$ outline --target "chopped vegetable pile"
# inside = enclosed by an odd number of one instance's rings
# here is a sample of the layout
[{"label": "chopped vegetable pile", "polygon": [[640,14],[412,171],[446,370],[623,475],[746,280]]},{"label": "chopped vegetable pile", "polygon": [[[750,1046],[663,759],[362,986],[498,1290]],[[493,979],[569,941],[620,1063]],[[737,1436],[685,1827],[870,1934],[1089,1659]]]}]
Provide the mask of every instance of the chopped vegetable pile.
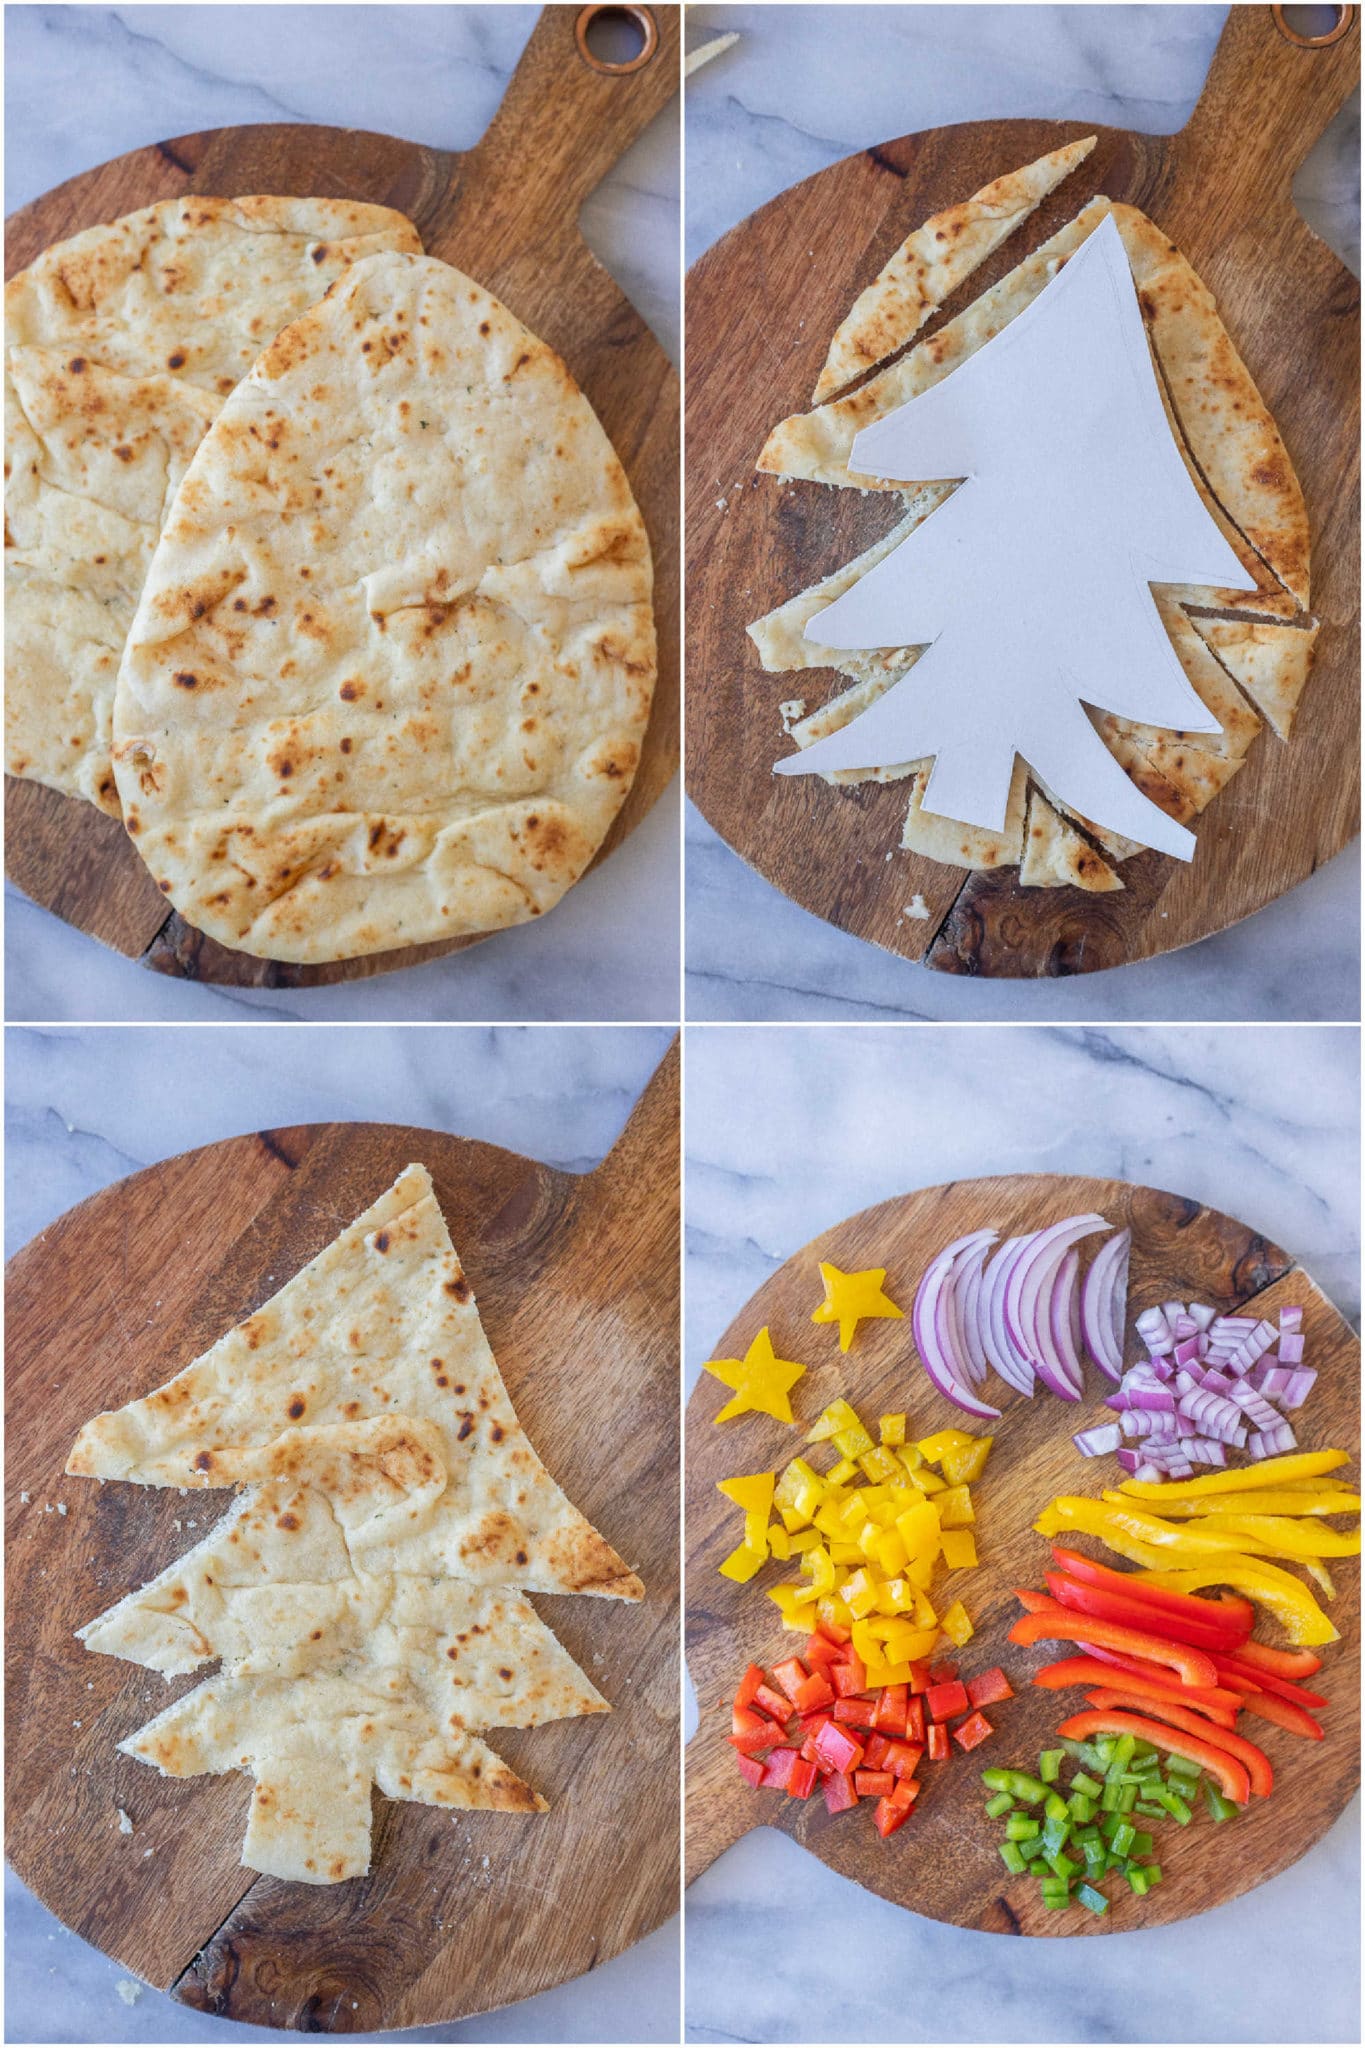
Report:
[{"label": "chopped vegetable pile", "polygon": [[906,1681],[869,1686],[867,1669],[850,1636],[836,1625],[822,1624],[807,1640],[802,1657],[791,1656],[768,1673],[754,1663],[748,1667],[733,1701],[731,1744],[737,1749],[740,1772],[751,1786],[807,1799],[820,1782],[827,1809],[832,1816],[874,1798],[876,1828],[884,1839],[904,1824],[922,1787],[916,1773],[924,1757],[945,1762],[951,1753],[950,1735],[964,1752],[976,1748],[994,1732],[982,1709],[1015,1697],[1005,1673],[996,1667],[962,1683],[956,1664],[915,1662]]},{"label": "chopped vegetable pile", "polygon": [[1251,1463],[1294,1451],[1297,1439],[1286,1415],[1302,1406],[1317,1378],[1303,1363],[1302,1307],[1281,1307],[1278,1327],[1254,1316],[1223,1316],[1204,1304],[1169,1301],[1138,1316],[1136,1327],[1148,1350],[1148,1360],[1130,1368],[1105,1404],[1119,1413],[1118,1421],[1081,1431],[1072,1439],[1085,1457],[1115,1453],[1126,1472],[1146,1482],[1190,1478],[1196,1465],[1227,1467],[1229,1450],[1244,1452]]}]

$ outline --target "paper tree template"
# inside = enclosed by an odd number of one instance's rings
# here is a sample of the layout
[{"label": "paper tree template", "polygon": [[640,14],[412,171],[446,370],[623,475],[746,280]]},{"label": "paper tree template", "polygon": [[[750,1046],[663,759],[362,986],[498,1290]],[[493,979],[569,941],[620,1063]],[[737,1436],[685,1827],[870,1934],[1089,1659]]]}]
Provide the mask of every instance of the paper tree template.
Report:
[{"label": "paper tree template", "polygon": [[320,1884],[365,1873],[369,1864],[371,1790],[439,1806],[538,1812],[546,1803],[478,1739],[478,1732],[606,1711],[607,1705],[518,1589],[640,1599],[640,1581],[557,1487],[519,1426],[425,1168],[416,1165],[270,1300],[159,1390],[84,1426],[67,1466],[71,1473],[181,1488],[193,1507],[202,1487],[243,1487],[230,1510],[186,1556],[78,1631],[87,1647],[175,1677],[219,1658],[221,1670],[126,1740],[121,1748],[175,1777],[244,1769],[256,1780],[243,1862],[279,1877]]},{"label": "paper tree template", "polygon": [[948,500],[806,627],[806,639],[834,649],[925,648],[916,665],[849,725],[775,765],[783,775],[875,768],[934,758],[923,808],[993,832],[1002,828],[1016,753],[1071,809],[1111,830],[1188,861],[1195,838],[1139,792],[1100,739],[1083,707],[1194,734],[1221,730],[1188,682],[1159,616],[1150,584],[1194,584],[1249,590],[1255,587],[1203,505],[1168,426],[1129,266],[1115,222],[1107,216],[1031,305],[943,381],[857,434],[850,470],[906,484],[965,478]]}]

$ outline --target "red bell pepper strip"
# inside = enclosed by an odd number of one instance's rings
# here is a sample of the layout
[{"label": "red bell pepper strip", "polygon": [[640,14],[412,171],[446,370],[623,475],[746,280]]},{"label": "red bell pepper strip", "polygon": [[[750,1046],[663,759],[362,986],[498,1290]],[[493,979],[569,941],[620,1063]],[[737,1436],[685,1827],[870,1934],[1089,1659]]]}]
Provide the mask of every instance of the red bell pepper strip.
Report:
[{"label": "red bell pepper strip", "polygon": [[794,1710],[791,1702],[764,1683],[759,1686],[754,1696],[754,1704],[776,1722],[781,1729],[790,1719]]},{"label": "red bell pepper strip", "polygon": [[738,1754],[737,1761],[740,1771],[749,1785],[756,1789],[763,1783],[765,1772],[765,1765],[760,1759],[742,1754]]},{"label": "red bell pepper strip", "polygon": [[1306,1709],[1269,1691],[1246,1695],[1242,1704],[1245,1712],[1299,1735],[1314,1740],[1323,1740],[1324,1731],[1320,1724]]},{"label": "red bell pepper strip", "polygon": [[785,1791],[788,1787],[792,1770],[802,1760],[797,1749],[781,1747],[772,1751],[766,1762],[761,1783],[764,1788],[772,1787]]},{"label": "red bell pepper strip", "polygon": [[966,1688],[958,1679],[931,1686],[925,1698],[929,1716],[935,1722],[943,1722],[968,1711],[969,1703]]},{"label": "red bell pepper strip", "polygon": [[864,1752],[862,1745],[855,1741],[843,1727],[831,1720],[823,1727],[815,1738],[819,1759],[833,1770],[845,1772],[853,1771],[861,1764]]},{"label": "red bell pepper strip", "polygon": [[1072,1578],[1096,1587],[1109,1589],[1161,1609],[1169,1614],[1197,1621],[1208,1617],[1211,1609],[1214,1616],[1238,1624],[1245,1623],[1245,1634],[1249,1635],[1255,1619],[1253,1604],[1237,1596],[1228,1595],[1212,1600],[1179,1591],[1157,1587],[1097,1562],[1082,1553],[1054,1544],[1052,1548],[1054,1560]]},{"label": "red bell pepper strip", "polygon": [[761,1666],[751,1663],[745,1671],[735,1695],[734,1704],[738,1710],[751,1706],[759,1690],[766,1682],[766,1674]]},{"label": "red bell pepper strip", "polygon": [[1014,1591],[1014,1597],[1028,1612],[1051,1611],[1056,1604],[1049,1595],[1035,1589],[1016,1587]]},{"label": "red bell pepper strip", "polygon": [[875,1725],[879,1732],[892,1737],[904,1737],[908,1702],[908,1687],[904,1683],[883,1687],[877,1700]]},{"label": "red bell pepper strip", "polygon": [[1214,1655],[1221,1676],[1229,1682],[1235,1679],[1252,1682],[1260,1691],[1274,1693],[1304,1708],[1320,1708],[1329,1704],[1325,1698],[1290,1680],[1256,1666],[1247,1665],[1237,1656]]},{"label": "red bell pepper strip", "polygon": [[806,1669],[799,1658],[792,1657],[773,1667],[772,1675],[777,1685],[794,1704],[799,1690],[809,1678]]},{"label": "red bell pepper strip", "polygon": [[1251,1798],[1248,1772],[1239,1760],[1208,1742],[1143,1715],[1107,1709],[1085,1711],[1069,1717],[1056,1731],[1065,1739],[1084,1741],[1097,1734],[1129,1735],[1190,1759],[1214,1778],[1227,1798],[1242,1806]]},{"label": "red bell pepper strip", "polygon": [[908,1741],[922,1745],[926,1742],[926,1722],[924,1698],[912,1695],[907,1704],[905,1735]]},{"label": "red bell pepper strip", "polygon": [[854,1785],[859,1797],[882,1797],[891,1793],[895,1785],[896,1781],[892,1773],[888,1771],[861,1769],[854,1772]]},{"label": "red bell pepper strip", "polygon": [[1083,1685],[1103,1685],[1153,1700],[1166,1699],[1195,1708],[1230,1728],[1241,1703],[1240,1694],[1216,1688],[1205,1689],[1179,1686],[1167,1672],[1150,1666],[1151,1677],[1134,1669],[1118,1670],[1113,1667],[1126,1662],[1134,1666],[1138,1660],[1098,1660],[1084,1655],[1052,1663],[1035,1674],[1032,1683],[1051,1690]]},{"label": "red bell pepper strip", "polygon": [[970,1705],[978,1708],[1003,1702],[1014,1697],[1013,1688],[1000,1667],[994,1667],[967,1681],[967,1692]]},{"label": "red bell pepper strip", "polygon": [[1129,1627],[1143,1629],[1165,1640],[1181,1641],[1211,1651],[1233,1652],[1246,1638],[1246,1630],[1234,1621],[1177,1616],[1107,1587],[1096,1587],[1077,1582],[1063,1573],[1047,1573],[1047,1584],[1055,1600],[1067,1609]]},{"label": "red bell pepper strip", "polygon": [[981,1711],[975,1711],[952,1731],[954,1738],[965,1751],[973,1750],[993,1733],[992,1726]]},{"label": "red bell pepper strip", "polygon": [[928,1728],[927,1745],[927,1753],[931,1761],[944,1761],[949,1759],[951,1752],[949,1732],[946,1726],[939,1724],[933,1724]]},{"label": "red bell pepper strip", "polygon": [[824,1795],[827,1811],[833,1815],[846,1811],[858,1804],[858,1796],[851,1776],[844,1773],[832,1772],[824,1780]]},{"label": "red bell pepper strip", "polygon": [[842,1724],[872,1729],[876,1726],[876,1702],[864,1697],[855,1696],[836,1700],[832,1717]]},{"label": "red bell pepper strip", "polygon": [[1099,1687],[1086,1695],[1088,1704],[1098,1709],[1115,1708],[1154,1715],[1228,1753],[1240,1760],[1247,1770],[1251,1791],[1258,1796],[1268,1796],[1273,1788],[1273,1773],[1270,1761],[1257,1746],[1230,1730],[1210,1724],[1205,1718],[1170,1701],[1149,1704],[1140,1697]]},{"label": "red bell pepper strip", "polygon": [[1236,1653],[1240,1661],[1286,1679],[1300,1679],[1312,1676],[1322,1668],[1322,1659],[1312,1650],[1305,1648],[1289,1650],[1249,1641]]},{"label": "red bell pepper strip", "polygon": [[836,1698],[833,1688],[821,1673],[813,1673],[795,1690],[794,1701],[799,1713],[803,1715],[816,1711],[833,1703]]},{"label": "red bell pepper strip", "polygon": [[1057,1614],[1029,1613],[1016,1622],[1010,1631],[1010,1639],[1026,1647],[1043,1639],[1092,1643],[1173,1668],[1188,1685],[1216,1686],[1218,1676],[1209,1654],[1191,1645],[1172,1643],[1134,1629],[1068,1614],[1059,1608]]}]

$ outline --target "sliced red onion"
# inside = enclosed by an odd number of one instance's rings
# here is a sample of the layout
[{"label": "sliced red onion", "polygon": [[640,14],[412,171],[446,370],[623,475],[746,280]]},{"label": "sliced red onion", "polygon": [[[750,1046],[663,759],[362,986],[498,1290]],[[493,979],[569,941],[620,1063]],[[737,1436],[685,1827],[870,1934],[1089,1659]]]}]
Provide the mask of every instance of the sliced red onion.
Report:
[{"label": "sliced red onion", "polygon": [[954,1312],[959,1355],[965,1364],[968,1384],[975,1388],[984,1382],[989,1367],[983,1345],[979,1308],[984,1266],[990,1250],[990,1244],[986,1242],[964,1256],[954,1277]]},{"label": "sliced red onion", "polygon": [[1297,1330],[1285,1332],[1282,1324],[1282,1331],[1278,1347],[1278,1355],[1281,1363],[1288,1366],[1298,1365],[1303,1361],[1304,1341],[1302,1334]]},{"label": "sliced red onion", "polygon": [[1083,1389],[1084,1371],[1078,1339],[1080,1253],[1074,1245],[1067,1249],[1058,1266],[1048,1308],[1049,1326],[1052,1342],[1067,1381],[1075,1387],[1078,1399]]},{"label": "sliced red onion", "polygon": [[1073,1441],[1084,1457],[1089,1457],[1108,1454],[1120,1451],[1120,1425],[1116,1423],[1096,1426],[1073,1436]]},{"label": "sliced red onion", "polygon": [[980,1247],[995,1242],[995,1232],[979,1230],[953,1242],[932,1261],[918,1286],[912,1312],[912,1334],[922,1362],[934,1386],[954,1405],[983,1419],[997,1419],[1000,1411],[977,1399],[967,1388],[965,1363],[956,1353],[956,1325],[953,1299],[956,1263]]},{"label": "sliced red onion", "polygon": [[1083,1338],[1086,1351],[1101,1372],[1117,1383],[1122,1374],[1131,1231],[1126,1229],[1111,1236],[1098,1251],[1087,1272],[1080,1303]]},{"label": "sliced red onion", "polygon": [[1079,1399],[1082,1387],[1070,1383],[1052,1340],[1046,1307],[1059,1263],[1067,1248],[1093,1232],[1110,1228],[1105,1219],[1091,1212],[1062,1221],[1034,1235],[1009,1272],[1003,1287],[1004,1324],[1012,1341],[1030,1360],[1039,1377],[1062,1399]]},{"label": "sliced red onion", "polygon": [[982,1335],[989,1361],[1002,1379],[1017,1391],[1030,1397],[1034,1394],[1034,1373],[1030,1361],[1013,1346],[1006,1329],[1003,1310],[1003,1287],[1012,1266],[1029,1242],[1027,1236],[1007,1240],[1000,1247],[985,1274],[982,1298],[984,1321]]}]

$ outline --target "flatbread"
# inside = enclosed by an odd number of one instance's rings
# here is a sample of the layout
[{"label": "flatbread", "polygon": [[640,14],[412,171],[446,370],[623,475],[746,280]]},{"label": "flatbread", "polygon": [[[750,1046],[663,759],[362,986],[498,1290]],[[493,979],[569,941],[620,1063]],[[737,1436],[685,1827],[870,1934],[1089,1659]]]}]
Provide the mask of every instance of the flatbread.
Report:
[{"label": "flatbread", "polygon": [[1022,887],[1045,887],[1074,886],[1091,893],[1119,891],[1125,887],[1120,877],[1040,793],[1036,787],[1030,789],[1028,814],[1019,879]]},{"label": "flatbread", "polygon": [[902,833],[901,849],[921,854],[944,864],[981,871],[1018,864],[1022,857],[1028,782],[1026,765],[1016,757],[1003,827],[997,834],[923,810],[922,804],[931,769],[923,766],[917,769]]},{"label": "flatbread", "polygon": [[[918,660],[919,650],[906,650],[906,669],[868,676],[789,727],[790,734],[800,748],[806,748],[845,726],[862,713]],[[902,780],[914,773],[919,764],[913,762],[866,768],[844,768],[823,773],[820,779],[834,787],[867,781],[889,783]]]},{"label": "flatbread", "polygon": [[746,629],[766,672],[776,672],[808,668],[833,668],[857,681],[871,681],[891,673],[900,674],[917,654],[918,649],[854,650],[825,648],[805,637],[805,628],[813,617],[841,596],[914,531],[938,499],[925,492],[926,503],[908,500],[904,511],[885,536],[859,556],[780,605]]},{"label": "flatbread", "polygon": [[836,333],[813,395],[818,405],[908,342],[941,305],[1035,210],[1045,197],[1092,152],[1097,138],[1092,136],[1066,145],[987,184],[968,199],[932,217],[910,235],[859,298]]},{"label": "flatbread", "polygon": [[391,209],[345,201],[262,196],[231,200],[191,197],[161,203],[56,244],[6,285],[5,434],[7,490],[6,571],[6,770],[81,797],[118,816],[119,804],[109,757],[113,694],[119,660],[164,514],[203,434],[263,346],[318,299],[355,258],[381,250],[421,250],[411,222]]},{"label": "flatbread", "polygon": [[165,895],[192,924],[223,944],[262,957],[310,964],[520,924],[549,910],[585,870],[626,796],[637,768],[656,675],[649,542],[619,459],[562,361],[476,283],[437,260],[397,254],[366,258],[265,351],[205,436],[181,484],[145,583],[117,682],[113,759],[128,828]]},{"label": "flatbread", "polygon": [[1310,671],[1319,627],[1316,621],[1301,627],[1276,623],[1195,618],[1192,625],[1218,660],[1257,706],[1277,736],[1287,742],[1291,736],[1298,704]]}]

